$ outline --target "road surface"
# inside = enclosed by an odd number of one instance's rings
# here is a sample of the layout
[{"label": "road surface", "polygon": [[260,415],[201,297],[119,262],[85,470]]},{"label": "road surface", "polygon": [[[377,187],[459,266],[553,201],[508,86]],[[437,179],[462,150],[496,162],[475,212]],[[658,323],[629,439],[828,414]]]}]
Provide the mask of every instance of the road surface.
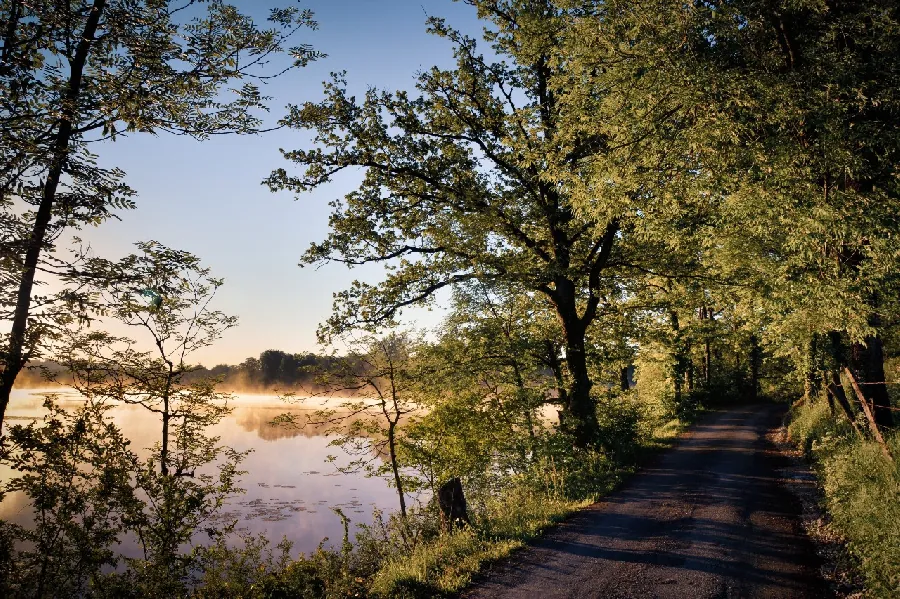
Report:
[{"label": "road surface", "polygon": [[800,523],[800,505],[780,478],[788,463],[767,439],[766,434],[780,425],[785,407],[766,404],[731,408],[707,415],[672,448],[634,476],[623,488],[574,516],[537,543],[487,571],[462,597],[472,599],[643,598],[822,598],[830,595],[818,575],[818,558]]}]

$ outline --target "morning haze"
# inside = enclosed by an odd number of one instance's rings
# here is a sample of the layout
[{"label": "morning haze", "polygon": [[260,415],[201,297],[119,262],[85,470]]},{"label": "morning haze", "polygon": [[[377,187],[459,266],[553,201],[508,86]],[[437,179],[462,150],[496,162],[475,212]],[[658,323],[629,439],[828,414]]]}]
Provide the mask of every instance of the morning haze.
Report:
[{"label": "morning haze", "polygon": [[896,2],[612,0],[313,0],[282,6],[220,0],[0,0],[0,586],[0,597],[103,599],[470,599],[899,597],[900,591],[900,10]]}]

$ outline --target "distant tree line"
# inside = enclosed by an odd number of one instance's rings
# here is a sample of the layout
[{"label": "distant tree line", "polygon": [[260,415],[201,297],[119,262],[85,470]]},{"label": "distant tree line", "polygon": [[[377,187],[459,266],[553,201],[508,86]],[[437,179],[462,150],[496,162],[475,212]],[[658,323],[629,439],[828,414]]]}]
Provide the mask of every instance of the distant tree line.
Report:
[{"label": "distant tree line", "polygon": [[[183,379],[185,384],[212,379],[220,381],[223,389],[235,391],[258,391],[279,389],[314,390],[320,388],[320,379],[338,368],[342,359],[332,355],[322,355],[310,352],[296,353],[270,349],[264,351],[257,357],[248,357],[238,365],[219,364],[209,368],[202,365],[193,366]],[[33,388],[46,387],[49,381],[68,386],[73,382],[64,366],[53,361],[37,361],[20,375],[17,381],[18,388]]]},{"label": "distant tree line", "polygon": [[219,364],[211,368],[200,366],[190,374],[187,380],[198,380],[212,377],[222,381],[223,388],[234,390],[257,390],[291,388],[300,388],[310,390],[318,387],[317,380],[325,373],[332,372],[339,360],[335,357],[308,352],[304,353],[290,353],[285,351],[269,349],[260,353],[259,357],[249,357],[238,365]]}]

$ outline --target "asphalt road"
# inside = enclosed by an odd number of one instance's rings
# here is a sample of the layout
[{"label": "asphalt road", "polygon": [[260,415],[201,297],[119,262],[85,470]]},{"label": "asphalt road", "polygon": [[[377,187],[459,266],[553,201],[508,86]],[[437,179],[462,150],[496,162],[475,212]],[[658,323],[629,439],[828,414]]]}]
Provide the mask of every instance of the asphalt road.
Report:
[{"label": "asphalt road", "polygon": [[663,453],[616,492],[573,517],[537,543],[487,571],[463,596],[470,599],[643,598],[817,598],[830,596],[818,574],[818,558],[800,523],[800,504],[780,479],[788,463],[765,436],[780,425],[785,407],[768,404],[732,408],[709,414],[686,434],[673,449]]}]

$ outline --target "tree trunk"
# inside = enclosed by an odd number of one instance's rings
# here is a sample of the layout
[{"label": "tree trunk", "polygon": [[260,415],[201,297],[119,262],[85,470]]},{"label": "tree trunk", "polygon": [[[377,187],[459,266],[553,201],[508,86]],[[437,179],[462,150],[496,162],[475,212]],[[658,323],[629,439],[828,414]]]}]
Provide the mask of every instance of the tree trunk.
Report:
[{"label": "tree trunk", "polygon": [[884,454],[890,461],[894,461],[891,453],[875,419],[875,417],[868,402],[858,384],[853,373],[849,368],[845,368],[845,372],[864,411],[872,435],[881,447]]},{"label": "tree trunk", "polygon": [[839,370],[835,369],[830,372],[830,379],[827,385],[827,392],[835,399],[855,431],[862,439],[863,435],[862,432],[858,427],[856,423],[856,414],[853,410],[847,398],[841,382]]},{"label": "tree trunk", "polygon": [[828,377],[826,381],[827,391],[836,401],[858,435],[863,438],[862,432],[856,424],[856,413],[853,409],[846,396],[840,377],[840,369],[846,365],[846,353],[840,331],[832,331],[828,334],[830,346],[831,362]]},{"label": "tree trunk", "polygon": [[673,370],[674,390],[674,397],[675,405],[680,407],[682,402],[682,392],[684,373],[684,362],[682,349],[680,325],[677,312],[673,309],[670,313],[670,324],[673,331],[675,339],[673,345],[672,366]]},{"label": "tree trunk", "polygon": [[83,74],[89,53],[106,1],[95,0],[73,58],[65,97],[61,107],[62,115],[52,149],[52,159],[42,191],[42,195],[28,242],[20,280],[12,326],[8,339],[9,344],[6,353],[3,370],[0,374],[0,424],[1,428],[11,392],[16,378],[30,358],[25,349],[27,328],[36,271],[50,221],[60,179],[70,151],[69,147],[74,128],[75,106],[81,92]]},{"label": "tree trunk", "polygon": [[553,373],[556,384],[559,405],[568,406],[568,393],[565,385],[561,361],[560,360],[554,343],[548,340],[544,342],[546,350],[547,363]]},{"label": "tree trunk", "polygon": [[396,451],[396,421],[391,421],[388,430],[389,457],[391,461],[391,466],[399,498],[401,516],[405,520],[407,515],[407,511],[402,481],[399,471],[399,466]]},{"label": "tree trunk", "polygon": [[705,347],[704,356],[704,384],[707,389],[711,386],[711,351],[710,342],[707,338],[704,343]]},{"label": "tree trunk", "polygon": [[[704,331],[704,344],[703,367],[703,377],[704,387],[709,388],[711,383],[711,345],[708,331]],[[706,320],[712,320],[712,310],[704,306],[701,309],[701,319]]]},{"label": "tree trunk", "polygon": [[755,334],[750,336],[750,354],[749,358],[751,374],[751,379],[750,398],[755,401],[759,398],[760,384],[760,371],[762,360],[762,353],[758,339]]},{"label": "tree trunk", "polygon": [[[866,336],[864,344],[854,343],[851,354],[852,358],[852,369],[855,377],[860,384],[863,395],[873,408],[875,421],[879,427],[892,427],[894,423],[889,396],[885,382],[883,344],[880,336]],[[877,328],[881,325],[880,318],[876,313],[869,320],[870,325]]]},{"label": "tree trunk", "polygon": [[528,401],[528,396],[523,377],[517,361],[513,360],[511,363],[513,368],[515,382],[517,389],[517,394],[519,401],[519,405],[523,410],[529,435],[531,451],[534,451],[536,438],[535,434],[533,418],[533,411],[532,402]]},{"label": "tree trunk", "polygon": [[599,425],[596,414],[596,408],[590,394],[592,383],[588,372],[585,342],[585,328],[577,314],[574,292],[574,285],[569,281],[557,282],[557,288],[562,299],[557,304],[557,309],[565,337],[566,364],[571,377],[571,382],[568,392],[568,399],[561,424],[564,430],[573,435],[576,446],[586,447],[596,442],[599,436]]},{"label": "tree trunk", "polygon": [[622,391],[626,391],[630,389],[629,367],[623,367],[620,372],[620,388]]},{"label": "tree trunk", "polygon": [[572,380],[568,395],[567,420],[572,419],[566,425],[574,436],[576,444],[581,447],[585,447],[597,441],[599,436],[599,426],[596,414],[596,408],[590,394],[592,386],[588,371],[583,333],[567,339],[566,351],[567,355],[567,364]]},{"label": "tree trunk", "polygon": [[[818,339],[818,334],[814,333],[811,337],[807,347],[806,368],[804,386],[804,400],[811,401],[819,392],[819,380]],[[828,401],[831,403],[830,396]]]},{"label": "tree trunk", "polygon": [[162,417],[162,439],[160,457],[160,471],[163,476],[167,476],[169,473],[168,465],[169,459],[168,455],[170,414],[168,398],[164,399],[164,407]]},{"label": "tree trunk", "polygon": [[692,393],[694,390],[694,367],[693,362],[689,356],[686,360],[685,369],[685,385],[688,393]]}]

